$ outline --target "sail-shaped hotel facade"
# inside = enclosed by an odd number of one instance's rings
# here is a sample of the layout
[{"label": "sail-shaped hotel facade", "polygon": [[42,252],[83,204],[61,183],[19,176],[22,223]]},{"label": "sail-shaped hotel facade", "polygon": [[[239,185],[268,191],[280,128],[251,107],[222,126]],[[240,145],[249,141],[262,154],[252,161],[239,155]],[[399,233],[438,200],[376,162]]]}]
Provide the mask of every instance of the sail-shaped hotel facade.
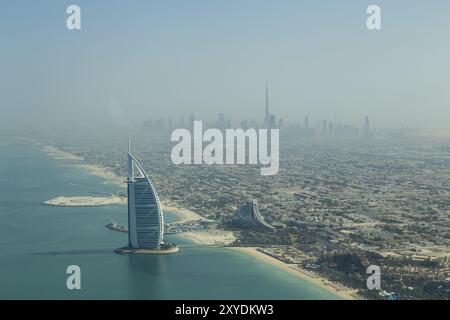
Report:
[{"label": "sail-shaped hotel facade", "polygon": [[[128,210],[129,242],[129,248],[136,249],[159,249],[163,243],[164,225],[163,213],[159,198],[155,188],[151,180],[143,169],[139,163],[131,153],[130,148],[130,143],[129,141],[128,160]],[[139,176],[136,175],[136,169],[139,172]]]}]

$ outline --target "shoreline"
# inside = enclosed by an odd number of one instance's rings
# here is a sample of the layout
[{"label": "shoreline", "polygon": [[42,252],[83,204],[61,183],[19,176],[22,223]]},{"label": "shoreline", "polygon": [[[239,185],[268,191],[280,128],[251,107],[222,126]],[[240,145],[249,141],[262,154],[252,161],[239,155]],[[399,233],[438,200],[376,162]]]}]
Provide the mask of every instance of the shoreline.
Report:
[{"label": "shoreline", "polygon": [[125,182],[126,178],[123,178],[114,173],[111,169],[100,165],[91,164],[87,163],[84,157],[78,156],[74,154],[67,151],[62,150],[54,146],[45,144],[32,140],[30,140],[41,147],[40,150],[53,159],[68,162],[67,164],[93,175],[99,177],[104,178],[109,183],[111,183],[123,188],[125,187]]},{"label": "shoreline", "polygon": [[348,288],[336,283],[332,282],[325,278],[303,269],[294,264],[288,264],[265,253],[258,250],[258,247],[229,247],[229,249],[248,255],[260,261],[279,268],[313,284],[326,290],[346,300],[361,300],[362,298],[358,296],[355,290]]},{"label": "shoreline", "polygon": [[[56,160],[71,161],[82,161],[86,160],[84,158],[63,150],[57,148],[57,147],[49,145],[42,145],[42,146],[41,150],[45,153],[51,157]],[[37,143],[39,142],[34,142]]]},{"label": "shoreline", "polygon": [[75,167],[81,170],[91,174],[98,177],[104,178],[107,182],[115,185],[122,188],[125,188],[126,182],[125,184],[126,178],[118,176],[118,175],[108,168],[99,165],[95,165],[86,163],[82,163],[80,164],[75,164]]},{"label": "shoreline", "polygon": [[[356,300],[361,299],[354,290],[344,287],[338,283],[334,283],[325,278],[315,275],[308,271],[299,268],[295,265],[288,264],[267,254],[257,250],[257,247],[227,247],[225,248],[240,252],[260,261],[277,267],[328,291],[346,300]],[[66,161],[77,161],[73,165],[77,168],[96,176],[103,178],[109,182],[117,185],[123,187],[125,179],[117,175],[111,170],[100,165],[96,165],[85,163],[85,159],[65,151],[61,150],[56,147],[47,145],[43,145],[42,151],[54,159]],[[232,243],[237,238],[233,232],[219,229],[209,231],[180,233],[179,235],[197,243],[203,245],[224,245]],[[166,210],[176,215],[178,219],[170,224],[178,224],[205,219],[201,215],[170,201],[161,201],[162,211]]]},{"label": "shoreline", "polygon": [[168,211],[176,215],[178,219],[173,222],[168,223],[171,224],[180,224],[194,221],[203,220],[204,218],[200,215],[189,209],[181,207],[174,203],[169,201],[161,201],[161,204],[163,211]]}]

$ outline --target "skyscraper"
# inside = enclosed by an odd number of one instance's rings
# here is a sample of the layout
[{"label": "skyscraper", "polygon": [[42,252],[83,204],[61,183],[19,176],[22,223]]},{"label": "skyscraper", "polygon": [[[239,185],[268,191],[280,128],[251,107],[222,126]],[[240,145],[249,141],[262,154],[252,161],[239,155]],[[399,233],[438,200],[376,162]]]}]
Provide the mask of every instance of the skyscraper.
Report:
[{"label": "skyscraper", "polygon": [[275,115],[271,114],[269,118],[269,125],[266,127],[269,129],[274,129],[276,126],[276,119]]},{"label": "skyscraper", "polygon": [[304,124],[303,125],[304,129],[309,129],[309,120],[307,116],[306,116],[304,120]]},{"label": "skyscraper", "polygon": [[[152,182],[139,163],[131,153],[130,148],[130,140],[128,146],[128,178],[127,182],[128,186],[128,209],[129,241],[129,248],[138,249],[159,249],[163,242],[164,224],[163,213],[158,195]],[[135,176],[135,169],[137,169],[139,176]]]},{"label": "skyscraper", "polygon": [[364,123],[362,135],[363,138],[369,138],[370,136],[370,124],[369,117],[366,116],[364,120]]},{"label": "skyscraper", "polygon": [[218,121],[217,126],[219,130],[224,131],[227,127],[226,121],[225,119],[225,115],[224,113],[220,113],[218,117]]},{"label": "skyscraper", "polygon": [[269,109],[269,93],[268,84],[266,84],[266,90],[265,107],[265,116],[264,127],[267,128],[269,127],[270,116]]}]

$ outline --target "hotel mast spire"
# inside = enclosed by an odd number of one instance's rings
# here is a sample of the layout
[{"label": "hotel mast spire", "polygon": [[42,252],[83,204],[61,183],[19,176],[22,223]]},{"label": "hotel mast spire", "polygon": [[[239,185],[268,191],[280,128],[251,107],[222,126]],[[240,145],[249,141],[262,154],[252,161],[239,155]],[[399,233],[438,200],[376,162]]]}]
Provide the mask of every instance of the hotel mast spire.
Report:
[{"label": "hotel mast spire", "polygon": [[131,153],[131,139],[129,135],[128,140],[128,181],[130,181],[134,180],[133,160]]}]

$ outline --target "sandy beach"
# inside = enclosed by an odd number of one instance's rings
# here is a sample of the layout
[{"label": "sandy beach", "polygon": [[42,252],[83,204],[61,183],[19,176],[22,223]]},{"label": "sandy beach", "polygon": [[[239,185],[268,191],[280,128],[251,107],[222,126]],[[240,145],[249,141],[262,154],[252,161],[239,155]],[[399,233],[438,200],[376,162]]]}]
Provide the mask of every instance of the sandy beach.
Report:
[{"label": "sandy beach", "polygon": [[122,177],[120,177],[117,175],[112,171],[111,170],[101,166],[89,164],[77,164],[76,167],[87,172],[91,174],[105,179],[109,182],[121,187],[125,187],[126,185],[126,178]]},{"label": "sandy beach", "polygon": [[60,160],[70,162],[73,166],[91,174],[105,179],[109,182],[122,187],[126,186],[125,182],[126,178],[117,176],[114,172],[107,168],[98,165],[88,164],[84,162],[85,160],[84,158],[68,152],[61,150],[56,147],[48,145],[43,145],[41,149],[44,153],[56,160]]},{"label": "sandy beach", "polygon": [[161,206],[162,204],[163,211],[168,211],[175,214],[178,218],[178,220],[174,222],[171,223],[173,224],[180,224],[193,221],[202,220],[203,218],[202,216],[189,209],[178,206],[175,204],[171,202],[162,201]]},{"label": "sandy beach", "polygon": [[206,245],[228,245],[235,241],[236,238],[233,232],[219,229],[214,229],[212,230],[181,233],[182,236],[199,244]]},{"label": "sandy beach", "polygon": [[[226,245],[230,244],[235,241],[236,238],[233,232],[219,229],[211,229],[213,230],[202,231],[188,232],[178,234],[190,240],[202,245]],[[169,211],[174,214],[178,217],[177,221],[170,223],[173,224],[180,224],[205,219],[200,215],[191,210],[178,206],[172,202],[162,202],[163,210]]]},{"label": "sandy beach", "polygon": [[53,146],[47,145],[46,145],[42,147],[42,151],[54,159],[58,160],[73,161],[84,161],[84,158],[78,156],[68,152],[59,149]]},{"label": "sandy beach", "polygon": [[[236,238],[233,232],[219,229],[213,229],[205,231],[186,232],[178,234],[190,240],[202,245],[226,245],[230,244],[235,241]],[[173,224],[180,224],[205,219],[200,215],[193,211],[179,206],[172,202],[162,202],[163,210],[169,211],[174,214],[178,217],[177,221],[170,223]]]},{"label": "sandy beach", "polygon": [[284,263],[284,262],[268,255],[260,251],[255,247],[230,247],[230,249],[249,255],[263,262],[279,267],[285,271],[290,273],[310,282],[327,290],[334,293],[343,299],[350,300],[357,300],[361,299],[357,294],[355,290],[347,288],[339,284],[334,283],[312,272],[306,270],[300,269],[297,265]]}]

